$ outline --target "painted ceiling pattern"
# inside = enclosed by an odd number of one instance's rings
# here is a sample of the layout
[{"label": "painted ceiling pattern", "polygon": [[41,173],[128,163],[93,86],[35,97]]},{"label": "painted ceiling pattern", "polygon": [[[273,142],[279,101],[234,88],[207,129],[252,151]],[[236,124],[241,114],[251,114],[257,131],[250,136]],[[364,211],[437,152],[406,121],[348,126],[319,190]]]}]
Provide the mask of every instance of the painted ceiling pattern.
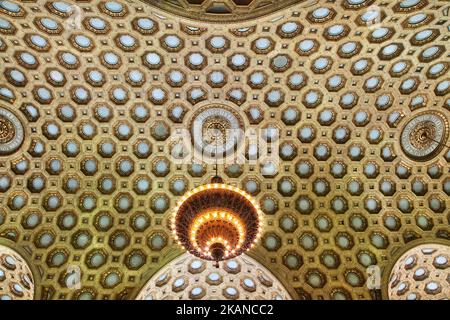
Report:
[{"label": "painted ceiling pattern", "polygon": [[216,268],[212,262],[197,259],[187,252],[165,266],[154,275],[141,290],[136,298],[138,300],[197,300],[205,298],[215,300],[289,300],[290,296],[281,283],[263,266],[253,259],[244,254],[223,263],[220,268]]},{"label": "painted ceiling pattern", "polygon": [[219,1],[213,0],[142,0],[145,2],[162,9],[177,15],[193,19],[211,22],[219,22],[223,23],[241,21],[263,16],[304,1],[304,0],[223,0]]},{"label": "painted ceiling pattern", "polygon": [[409,250],[400,257],[393,267],[388,285],[389,299],[394,300],[432,300],[449,299],[450,296],[449,275],[448,269],[450,265],[450,247],[440,244],[423,244]]},{"label": "painted ceiling pattern", "polygon": [[[215,170],[214,163],[174,163],[170,156],[180,147],[169,137],[180,130],[188,128],[193,118],[213,105],[228,117],[228,125],[264,131],[263,140],[277,143],[278,164],[257,162],[219,165],[217,169],[226,182],[243,189],[257,199],[265,216],[261,243],[248,253],[276,275],[294,299],[371,299],[364,270],[374,263],[384,268],[396,251],[410,241],[421,238],[450,240],[450,191],[448,138],[450,107],[449,49],[449,4],[445,1],[420,0],[386,1],[360,0],[317,1],[303,2],[261,18],[233,24],[213,24],[176,17],[147,3],[134,0],[65,2],[39,0],[26,2],[0,1],[0,237],[27,251],[35,273],[36,299],[133,299],[152,274],[183,251],[174,244],[169,227],[171,210],[184,193],[209,181]],[[81,268],[81,288],[67,287],[68,270],[74,266]],[[258,158],[258,145],[245,145],[245,158]]]},{"label": "painted ceiling pattern", "polygon": [[32,272],[24,259],[16,252],[8,247],[0,245],[0,301],[13,300],[30,300],[34,298],[34,284]]}]

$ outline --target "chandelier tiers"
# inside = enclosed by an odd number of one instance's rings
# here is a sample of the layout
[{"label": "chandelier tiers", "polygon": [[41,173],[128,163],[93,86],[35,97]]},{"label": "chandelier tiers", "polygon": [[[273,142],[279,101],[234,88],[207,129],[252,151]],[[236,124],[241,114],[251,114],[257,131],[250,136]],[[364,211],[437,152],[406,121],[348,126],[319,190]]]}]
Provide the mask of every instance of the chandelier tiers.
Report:
[{"label": "chandelier tiers", "polygon": [[177,241],[183,248],[195,256],[203,259],[217,262],[233,258],[252,248],[261,239],[262,213],[253,197],[240,189],[223,183],[221,177],[215,176],[210,184],[200,186],[183,196],[174,210],[172,221],[172,230]]}]

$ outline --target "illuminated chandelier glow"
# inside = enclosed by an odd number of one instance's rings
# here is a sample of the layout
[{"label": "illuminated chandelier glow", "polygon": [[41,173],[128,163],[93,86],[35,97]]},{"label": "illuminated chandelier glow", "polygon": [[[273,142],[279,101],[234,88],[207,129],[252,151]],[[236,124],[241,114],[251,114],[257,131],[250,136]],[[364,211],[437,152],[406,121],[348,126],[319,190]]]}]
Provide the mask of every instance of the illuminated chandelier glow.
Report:
[{"label": "illuminated chandelier glow", "polygon": [[210,184],[199,186],[182,197],[174,211],[172,222],[172,229],[176,240],[183,248],[199,258],[216,262],[233,258],[252,248],[259,240],[261,235],[262,213],[254,198],[241,189],[222,183],[221,179],[217,179]]}]

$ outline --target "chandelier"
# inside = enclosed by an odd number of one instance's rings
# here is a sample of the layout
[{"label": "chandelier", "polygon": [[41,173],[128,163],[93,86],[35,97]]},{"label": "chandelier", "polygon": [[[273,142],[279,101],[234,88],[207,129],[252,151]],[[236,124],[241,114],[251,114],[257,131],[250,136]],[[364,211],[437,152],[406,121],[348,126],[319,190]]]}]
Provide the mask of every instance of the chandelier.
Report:
[{"label": "chandelier", "polygon": [[262,213],[254,198],[240,189],[223,183],[222,178],[214,177],[211,183],[197,187],[183,196],[174,210],[174,214],[171,223],[172,230],[175,238],[179,245],[192,254],[202,259],[219,262],[238,256],[250,249],[257,243],[261,235]]}]

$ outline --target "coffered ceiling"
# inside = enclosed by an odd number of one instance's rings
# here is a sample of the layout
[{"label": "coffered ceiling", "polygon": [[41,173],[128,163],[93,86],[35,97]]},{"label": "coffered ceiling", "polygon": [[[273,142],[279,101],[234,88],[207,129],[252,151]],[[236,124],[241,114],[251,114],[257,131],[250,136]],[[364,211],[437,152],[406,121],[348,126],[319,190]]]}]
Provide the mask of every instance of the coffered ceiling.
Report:
[{"label": "coffered ceiling", "polygon": [[[261,140],[272,144],[265,150],[245,140],[242,161],[217,165],[225,182],[245,190],[257,199],[264,214],[262,240],[248,254],[276,275],[294,299],[371,299],[364,269],[375,263],[384,271],[401,247],[416,239],[448,241],[450,237],[450,155],[448,138],[450,110],[449,45],[449,5],[448,1],[418,0],[390,1],[356,0],[316,1],[245,1],[221,1],[229,6],[232,14],[217,14],[213,23],[210,14],[197,18],[213,1],[143,2],[135,0],[62,2],[40,0],[21,2],[0,0],[0,243],[19,248],[35,272],[35,299],[131,299],[151,276],[183,251],[173,241],[169,225],[172,209],[184,193],[209,181],[215,173],[215,163],[198,163],[173,157],[181,148],[173,136],[192,128],[192,122],[201,114],[205,122],[261,132]],[[66,278],[73,265],[81,268],[81,289],[67,288]],[[228,119],[215,122],[216,111]],[[266,151],[274,162],[258,157]],[[256,14],[249,20],[241,19],[251,12]]]},{"label": "coffered ceiling", "polygon": [[143,0],[143,1],[168,12],[191,19],[199,20],[207,22],[221,23],[242,21],[256,18],[273,13],[277,11],[306,1],[302,0],[223,0],[219,1],[213,0]]}]

